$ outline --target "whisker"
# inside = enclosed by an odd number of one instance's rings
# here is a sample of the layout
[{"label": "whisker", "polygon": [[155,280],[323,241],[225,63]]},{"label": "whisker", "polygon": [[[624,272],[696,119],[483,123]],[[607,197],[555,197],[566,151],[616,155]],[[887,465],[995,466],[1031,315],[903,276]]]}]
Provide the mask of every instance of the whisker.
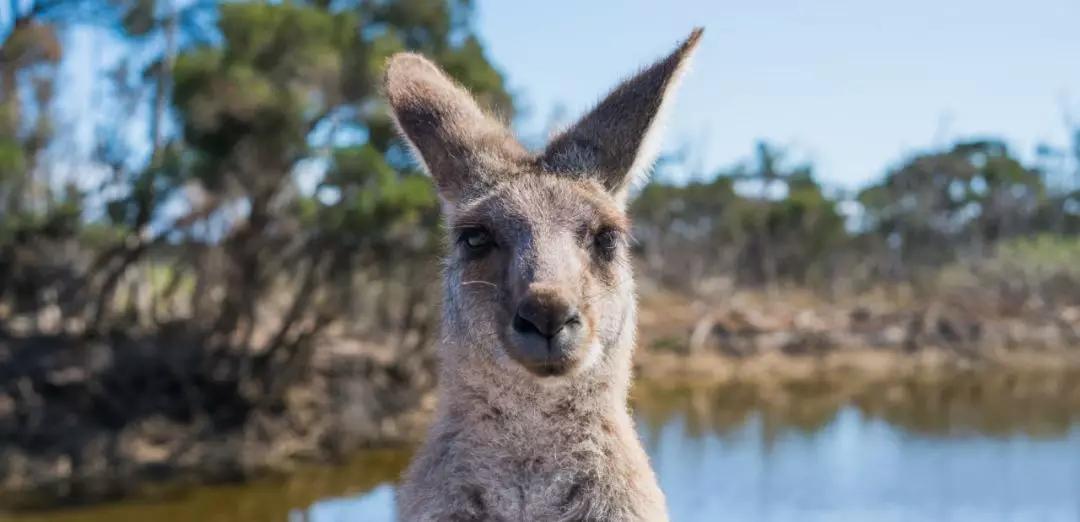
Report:
[{"label": "whisker", "polygon": [[461,282],[461,286],[472,285],[477,284],[486,285],[491,287],[497,290],[498,289],[498,285],[487,281],[476,280],[472,281],[467,281]]}]

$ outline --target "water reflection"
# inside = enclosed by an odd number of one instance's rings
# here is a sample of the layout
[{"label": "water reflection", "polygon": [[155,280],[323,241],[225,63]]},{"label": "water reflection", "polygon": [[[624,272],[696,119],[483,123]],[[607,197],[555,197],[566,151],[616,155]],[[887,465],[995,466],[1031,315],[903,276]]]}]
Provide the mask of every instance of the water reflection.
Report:
[{"label": "water reflection", "polygon": [[[730,383],[722,386],[640,385],[635,388],[634,404],[640,431],[668,497],[674,521],[751,520],[950,520],[1009,521],[1080,520],[1080,375],[960,374],[946,376],[914,376],[869,384],[853,374],[789,383]],[[325,522],[343,520],[383,521],[393,520],[393,481],[408,460],[405,451],[366,453],[344,466],[307,469],[289,478],[159,495],[156,499],[81,510],[17,516],[18,522],[251,521]]]},{"label": "water reflection", "polygon": [[762,437],[767,441],[786,431],[796,431],[809,435],[827,427],[842,408],[852,407],[865,417],[884,420],[898,429],[927,436],[952,437],[973,434],[996,437],[1027,436],[1036,438],[1062,437],[1080,422],[1080,372],[1028,373],[982,371],[902,376],[885,381],[865,382],[856,374],[776,382],[735,382],[706,386],[645,384],[634,387],[633,403],[644,430],[657,429],[676,417],[686,418],[688,437],[698,438],[708,434],[722,436],[742,428],[754,418],[762,422]]},{"label": "water reflection", "polygon": [[[392,488],[388,485],[398,477],[408,462],[409,452],[396,450],[377,450],[363,453],[341,465],[304,468],[287,477],[273,478],[246,484],[159,491],[141,499],[99,506],[43,513],[23,514],[9,517],[14,522],[215,522],[272,522],[322,520],[392,520]],[[0,512],[0,520],[9,520]]]}]

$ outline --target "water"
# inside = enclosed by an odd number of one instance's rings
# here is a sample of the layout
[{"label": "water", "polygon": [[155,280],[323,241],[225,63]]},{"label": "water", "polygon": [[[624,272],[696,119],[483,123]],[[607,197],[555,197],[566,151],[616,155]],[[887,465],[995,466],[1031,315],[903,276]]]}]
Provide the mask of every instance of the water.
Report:
[{"label": "water", "polygon": [[694,435],[683,418],[673,419],[648,440],[663,490],[667,492],[672,518],[679,521],[747,520],[912,521],[1075,521],[1080,520],[1080,429],[1075,428],[1062,438],[1039,440],[1022,437],[967,436],[947,438],[911,434],[880,420],[869,419],[851,407],[841,410],[829,424],[813,433],[787,432],[766,443],[762,419],[756,416],[743,428],[728,436]]},{"label": "water", "polygon": [[[1030,382],[1007,379],[987,382],[958,379],[943,383],[902,383],[854,393],[842,383],[810,383],[787,389],[756,386],[729,386],[722,388],[638,387],[635,404],[640,432],[668,499],[673,521],[747,520],[752,521],[1080,521],[1080,397],[1074,384],[1037,379]],[[393,519],[393,480],[408,462],[407,451],[384,451],[361,454],[344,466],[307,468],[292,476],[243,485],[200,488],[167,494],[163,497],[67,511],[26,514],[12,518],[17,522],[252,521],[324,522],[341,521],[388,521]]]}]

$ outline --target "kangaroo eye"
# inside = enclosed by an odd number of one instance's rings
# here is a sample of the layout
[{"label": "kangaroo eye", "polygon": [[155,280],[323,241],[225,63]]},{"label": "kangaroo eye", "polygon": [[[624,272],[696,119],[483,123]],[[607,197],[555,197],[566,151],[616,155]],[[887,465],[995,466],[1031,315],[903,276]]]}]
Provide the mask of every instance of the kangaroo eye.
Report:
[{"label": "kangaroo eye", "polygon": [[610,254],[616,250],[619,244],[620,236],[618,231],[611,229],[602,231],[594,236],[594,245],[601,253]]},{"label": "kangaroo eye", "polygon": [[471,252],[481,252],[493,246],[493,242],[490,233],[481,228],[469,228],[462,231],[459,237],[459,241]]}]

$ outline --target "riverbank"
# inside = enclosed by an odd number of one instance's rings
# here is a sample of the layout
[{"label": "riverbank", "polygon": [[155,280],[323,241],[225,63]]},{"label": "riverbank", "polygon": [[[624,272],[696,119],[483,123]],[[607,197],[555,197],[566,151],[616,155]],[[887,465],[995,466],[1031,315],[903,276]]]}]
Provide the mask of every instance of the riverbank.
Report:
[{"label": "riverbank", "polygon": [[947,298],[923,300],[899,293],[828,300],[807,292],[787,292],[780,296],[744,291],[714,302],[646,289],[641,298],[640,339],[634,367],[639,384],[635,394],[635,410],[646,416],[656,401],[688,400],[706,424],[716,424],[721,431],[755,410],[768,418],[784,417],[786,424],[818,425],[846,405],[854,405],[869,417],[880,416],[916,431],[946,430],[922,419],[950,418],[974,430],[991,433],[1019,425],[1032,432],[1056,433],[1080,419],[1080,307],[1003,307],[999,301],[952,295]]},{"label": "riverbank", "polygon": [[[651,382],[743,387],[766,403],[786,403],[803,382],[831,383],[830,388],[844,398],[906,382],[933,385],[955,380],[1006,379],[1048,383],[1050,392],[1041,397],[1051,404],[1080,392],[1065,384],[1056,389],[1049,385],[1057,379],[1080,374],[1080,306],[1049,310],[1025,306],[1006,311],[991,299],[956,298],[918,300],[902,293],[867,295],[849,299],[824,300],[815,294],[795,291],[773,296],[758,292],[741,292],[713,302],[647,289],[642,296],[639,349],[635,361],[637,378]],[[1030,390],[1017,388],[1015,394],[1023,396]],[[1080,399],[1072,403],[1080,409]]]},{"label": "riverbank", "polygon": [[0,486],[0,506],[15,509],[83,504],[148,494],[164,483],[174,488],[206,483],[238,482],[272,474],[286,473],[305,463],[335,461],[364,448],[400,448],[418,440],[431,407],[429,371],[406,367],[393,351],[379,345],[346,340],[323,343],[309,368],[290,384],[277,401],[262,403],[247,398],[232,372],[217,369],[230,364],[193,362],[191,349],[178,336],[156,339],[113,339],[109,342],[59,337],[4,337],[0,337]]},{"label": "riverbank", "polygon": [[846,366],[857,372],[933,371],[944,367],[970,367],[1051,368],[1080,365],[1080,305],[1056,307],[1023,304],[1008,306],[990,297],[975,295],[950,295],[934,299],[917,299],[903,292],[869,294],[851,298],[824,299],[810,292],[790,291],[775,296],[760,292],[736,292],[722,299],[706,300],[655,290],[645,290],[641,300],[638,370],[642,375],[652,378],[700,377],[723,380],[735,372],[748,379],[759,370],[771,375],[788,370],[797,373]]},{"label": "riverbank", "polygon": [[634,359],[637,379],[658,383],[670,382],[706,386],[726,385],[733,383],[753,383],[765,387],[803,381],[844,381],[852,383],[887,383],[913,379],[928,381],[943,381],[959,375],[1049,375],[1066,375],[1080,372],[1080,348],[1043,350],[964,353],[938,348],[924,348],[913,352],[865,347],[836,346],[823,353],[789,353],[774,351],[739,357],[713,352],[686,354],[662,350],[641,350]]}]

